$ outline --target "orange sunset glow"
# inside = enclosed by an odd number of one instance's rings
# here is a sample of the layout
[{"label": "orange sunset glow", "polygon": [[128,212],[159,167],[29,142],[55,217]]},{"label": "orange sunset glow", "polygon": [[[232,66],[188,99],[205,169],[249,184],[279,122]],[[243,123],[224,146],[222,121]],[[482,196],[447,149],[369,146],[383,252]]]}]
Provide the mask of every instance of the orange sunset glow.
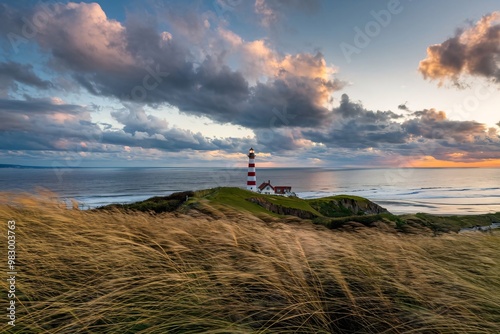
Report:
[{"label": "orange sunset glow", "polygon": [[424,157],[412,159],[405,167],[422,168],[500,168],[500,159],[489,159],[481,161],[467,162],[453,161],[439,160],[431,156],[424,156]]}]

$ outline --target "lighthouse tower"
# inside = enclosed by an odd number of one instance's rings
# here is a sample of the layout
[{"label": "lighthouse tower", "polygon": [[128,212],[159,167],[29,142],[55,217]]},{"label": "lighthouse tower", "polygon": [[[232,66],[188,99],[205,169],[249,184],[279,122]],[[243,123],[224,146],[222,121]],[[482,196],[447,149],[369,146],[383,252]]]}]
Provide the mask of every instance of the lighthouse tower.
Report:
[{"label": "lighthouse tower", "polygon": [[254,149],[250,148],[248,156],[249,158],[248,172],[247,183],[247,190],[251,191],[255,191],[257,190],[256,181],[255,160],[255,156]]}]

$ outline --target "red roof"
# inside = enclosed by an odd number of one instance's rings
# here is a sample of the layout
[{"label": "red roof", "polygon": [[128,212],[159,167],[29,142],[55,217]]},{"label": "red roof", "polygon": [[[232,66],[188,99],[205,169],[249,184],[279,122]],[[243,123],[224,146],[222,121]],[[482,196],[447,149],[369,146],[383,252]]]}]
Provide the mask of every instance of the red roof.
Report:
[{"label": "red roof", "polygon": [[273,190],[276,189],[272,186],[270,182],[266,182],[262,183],[259,187],[258,186],[259,190],[262,190],[268,186],[270,186]]},{"label": "red roof", "polygon": [[274,187],[275,193],[283,194],[288,191],[291,191],[292,186],[276,186]]}]

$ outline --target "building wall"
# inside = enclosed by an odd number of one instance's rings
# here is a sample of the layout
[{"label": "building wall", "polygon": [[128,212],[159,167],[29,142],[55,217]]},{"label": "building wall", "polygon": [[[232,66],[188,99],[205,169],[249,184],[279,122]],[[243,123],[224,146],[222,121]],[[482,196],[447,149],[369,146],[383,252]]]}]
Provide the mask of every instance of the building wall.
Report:
[{"label": "building wall", "polygon": [[274,193],[274,191],[270,186],[266,186],[261,192],[265,194],[270,194]]}]

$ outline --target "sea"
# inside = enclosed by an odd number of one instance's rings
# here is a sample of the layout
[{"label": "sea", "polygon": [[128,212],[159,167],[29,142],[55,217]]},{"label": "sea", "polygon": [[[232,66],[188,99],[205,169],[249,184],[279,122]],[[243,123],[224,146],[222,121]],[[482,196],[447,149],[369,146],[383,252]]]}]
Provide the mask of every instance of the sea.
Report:
[{"label": "sea", "polygon": [[[340,194],[354,195],[365,197],[397,214],[424,212],[443,215],[464,214],[478,214],[500,212],[500,169],[470,168],[435,168],[417,169],[411,168],[389,169],[340,169],[318,168],[257,168],[257,184],[270,180],[273,185],[290,186],[299,198],[315,198]],[[155,196],[164,196],[178,191],[197,190],[218,187],[246,187],[246,168],[174,168],[0,168],[0,191],[40,193],[47,189],[64,202],[75,200],[83,210],[113,203],[129,203],[146,199]]]}]

